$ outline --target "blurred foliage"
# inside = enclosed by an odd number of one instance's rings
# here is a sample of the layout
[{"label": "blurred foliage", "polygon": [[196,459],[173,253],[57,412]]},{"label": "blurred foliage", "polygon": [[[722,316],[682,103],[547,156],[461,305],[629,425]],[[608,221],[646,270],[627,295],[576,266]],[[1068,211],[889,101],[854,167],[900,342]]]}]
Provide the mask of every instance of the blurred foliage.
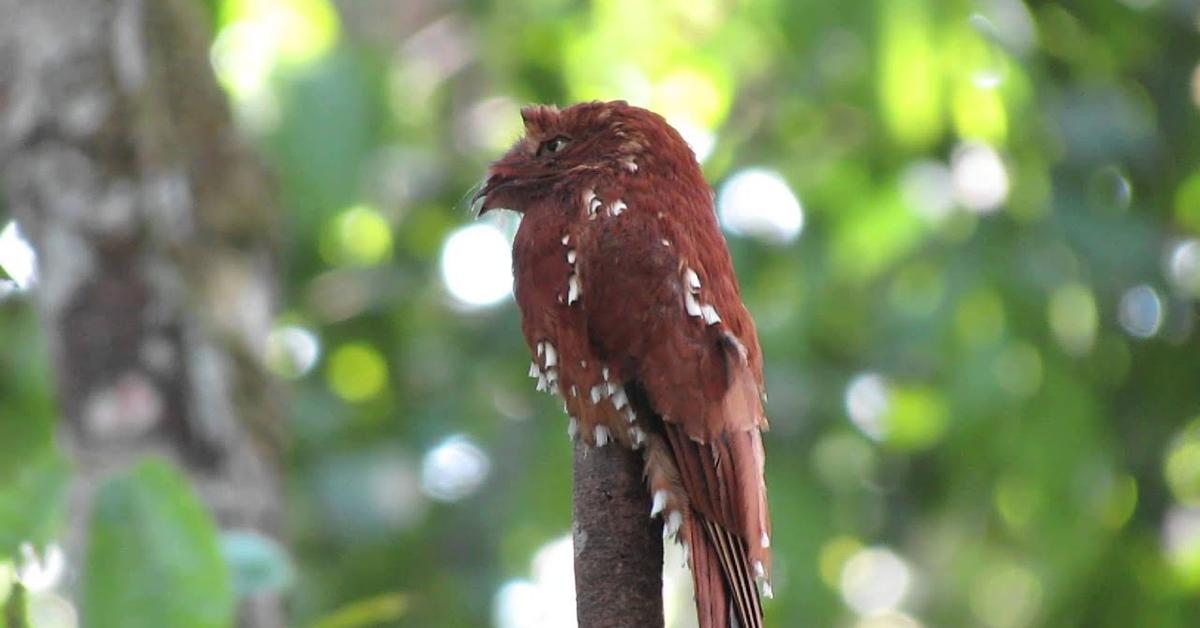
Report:
[{"label": "blurred foliage", "polygon": [[[559,405],[532,390],[514,306],[469,308],[452,298],[438,274],[442,242],[469,219],[465,199],[488,165],[518,135],[522,103],[624,98],[654,108],[713,145],[704,169],[715,186],[750,166],[780,173],[804,206],[804,231],[791,243],[730,236],[736,267],[766,352],[772,430],[766,439],[778,569],[771,626],[1195,626],[1200,619],[1200,359],[1195,329],[1200,283],[1200,11],[1190,0],[815,2],[712,0],[470,0],[208,0],[218,33],[212,56],[239,120],[274,165],[290,215],[285,299],[275,363],[295,383],[289,492],[296,577],[291,596],[296,626],[477,626],[492,623],[497,592],[509,580],[529,577],[533,552],[570,529],[569,450]],[[22,420],[0,422],[0,553],[52,538],[61,518],[63,466],[50,441],[54,415],[44,353],[27,297],[0,299],[0,415]],[[481,481],[450,492],[429,490],[429,473],[463,468],[463,453],[445,444],[462,434],[482,452]],[[897,601],[862,598],[862,582],[902,594]],[[879,556],[899,557],[904,577],[880,567]]]},{"label": "blurred foliage", "polygon": [[185,478],[164,461],[146,460],[130,471],[106,481],[97,494],[89,530],[80,612],[88,625],[137,627],[219,628],[233,623],[233,596],[228,571],[224,566],[215,525]]}]

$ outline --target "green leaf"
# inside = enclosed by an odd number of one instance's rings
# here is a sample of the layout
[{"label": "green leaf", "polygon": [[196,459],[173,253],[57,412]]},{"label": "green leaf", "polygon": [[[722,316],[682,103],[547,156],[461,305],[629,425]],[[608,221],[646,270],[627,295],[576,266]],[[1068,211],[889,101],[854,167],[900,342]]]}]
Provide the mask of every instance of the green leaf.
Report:
[{"label": "green leaf", "polygon": [[409,597],[402,593],[387,593],[348,604],[313,624],[312,628],[364,628],[382,625],[397,621],[407,613],[410,605]]},{"label": "green leaf", "polygon": [[145,460],[131,472],[108,481],[99,492],[93,514],[83,583],[82,614],[84,626],[99,628],[216,628],[230,626],[233,620],[233,593],[229,573],[219,548],[217,528],[187,482],[176,470],[162,460]]},{"label": "green leaf", "polygon": [[27,628],[28,624],[27,617],[27,604],[25,591],[20,583],[16,581],[13,566],[8,563],[0,563],[0,628]]},{"label": "green leaf", "polygon": [[67,466],[58,453],[52,450],[45,449],[23,459],[23,465],[10,475],[0,474],[0,558],[13,556],[22,542],[32,542],[36,545],[42,545],[54,539],[58,532],[65,513],[66,495],[69,471]]}]

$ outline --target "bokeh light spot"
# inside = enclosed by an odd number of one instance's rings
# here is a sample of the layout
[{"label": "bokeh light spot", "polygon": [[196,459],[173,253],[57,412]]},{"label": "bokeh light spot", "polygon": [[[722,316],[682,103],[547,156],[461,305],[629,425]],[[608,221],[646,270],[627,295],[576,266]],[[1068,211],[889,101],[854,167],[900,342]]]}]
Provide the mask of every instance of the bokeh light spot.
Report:
[{"label": "bokeh light spot", "polygon": [[993,496],[995,507],[1001,518],[1010,529],[1018,531],[1026,529],[1030,523],[1040,500],[1040,493],[1037,487],[1023,478],[1013,475],[1005,475],[996,484]]},{"label": "bokeh light spot", "polygon": [[924,0],[901,3],[881,3],[880,28],[878,51],[880,64],[878,89],[887,131],[901,144],[911,147],[922,147],[933,143],[940,135],[942,128],[942,77],[939,71],[938,53],[933,42],[935,26],[931,14],[930,3]]},{"label": "bokeh light spot", "polygon": [[864,373],[854,377],[845,388],[844,403],[847,414],[854,425],[867,436],[873,440],[880,441],[886,436],[885,418],[891,407],[889,386],[885,379],[877,373]]},{"label": "bokeh light spot", "polygon": [[720,219],[725,228],[732,233],[755,237],[771,243],[782,244],[794,240],[800,233],[803,227],[803,212],[800,202],[782,176],[776,172],[761,168],[750,168],[734,174],[721,186],[717,202]]},{"label": "bokeh light spot", "polygon": [[266,362],[271,369],[278,374],[289,379],[298,379],[312,370],[320,356],[320,341],[313,332],[301,326],[288,325],[273,329],[268,336],[266,346]]},{"label": "bokeh light spot", "polygon": [[1164,461],[1164,473],[1168,486],[1175,498],[1190,505],[1200,505],[1200,419],[1195,419],[1188,424],[1172,441],[1166,453]]},{"label": "bokeh light spot", "polygon": [[1088,201],[1091,209],[1101,211],[1122,211],[1128,209],[1133,199],[1133,189],[1128,177],[1123,170],[1116,166],[1109,165],[1101,168],[1092,175],[1088,183]]},{"label": "bokeh light spot", "polygon": [[27,290],[36,282],[36,254],[30,243],[23,236],[15,221],[10,221],[0,232],[0,266],[16,285],[19,290]]},{"label": "bokeh light spot", "polygon": [[1192,239],[1188,239],[1175,243],[1169,250],[1166,262],[1168,278],[1175,289],[1184,295],[1192,298],[1200,297],[1200,240]]},{"label": "bokeh light spot", "polygon": [[839,587],[844,566],[848,560],[863,548],[862,542],[852,536],[838,536],[829,540],[821,547],[818,558],[819,573],[826,585],[835,590]]},{"label": "bokeh light spot", "polygon": [[677,130],[694,153],[697,162],[704,163],[712,153],[716,143],[716,136],[712,131],[686,120],[672,120],[671,124]]},{"label": "bokeh light spot", "polygon": [[971,82],[962,82],[954,91],[952,103],[953,120],[960,136],[966,139],[993,142],[1003,142],[1007,134],[1007,114],[1000,91],[993,88],[999,85],[1002,75],[999,70],[989,68],[972,73]]},{"label": "bokeh light spot", "polygon": [[927,449],[941,439],[948,425],[949,414],[942,396],[936,389],[929,387],[894,387],[891,398],[892,402],[891,412],[887,415],[886,432],[886,441],[889,445],[909,450]]},{"label": "bokeh light spot", "polygon": [[510,295],[512,290],[511,251],[509,241],[499,229],[487,223],[479,223],[460,228],[451,233],[443,247],[441,257],[441,274],[444,285],[456,302],[469,309],[479,308],[497,304]]},{"label": "bokeh light spot", "polygon": [[1130,289],[1123,294],[1119,303],[1118,318],[1121,325],[1127,333],[1137,338],[1149,338],[1157,334],[1163,322],[1164,316],[1164,303],[1155,289],[1148,285],[1142,284]]},{"label": "bokeh light spot", "polygon": [[906,613],[898,611],[887,611],[860,618],[854,625],[854,628],[922,628],[922,624],[914,617]]},{"label": "bokeh light spot", "polygon": [[1193,70],[1190,78],[1191,96],[1193,105],[1200,109],[1200,63]]},{"label": "bokeh light spot", "polygon": [[294,66],[309,63],[332,48],[337,39],[339,27],[336,11],[327,0],[223,0],[219,8],[221,27],[214,40],[210,53],[211,63],[220,82],[231,95],[240,116],[257,130],[265,130],[278,121],[278,107],[274,94],[268,87],[273,71],[282,66]]},{"label": "bokeh light spot", "polygon": [[854,493],[862,488],[864,484],[872,483],[878,467],[878,457],[874,449],[858,435],[847,432],[824,435],[812,449],[811,463],[814,473],[833,489],[846,493]]},{"label": "bokeh light spot", "polygon": [[1179,582],[1185,587],[1192,590],[1200,590],[1200,506],[1176,504],[1170,507],[1164,518],[1162,529],[1162,546],[1168,562]]},{"label": "bokeh light spot", "polygon": [[860,615],[870,615],[896,609],[908,591],[912,580],[910,569],[903,559],[886,547],[872,547],[858,551],[846,561],[841,576],[841,590],[844,603]]},{"label": "bokeh light spot", "polygon": [[39,628],[77,628],[79,624],[78,614],[73,604],[66,598],[55,593],[45,593],[47,594],[32,595],[28,599],[26,608],[27,612],[28,626]]},{"label": "bokeh light spot", "polygon": [[66,555],[62,548],[56,543],[52,543],[46,546],[43,552],[38,552],[31,542],[22,542],[19,547],[20,560],[17,565],[16,574],[17,579],[26,590],[35,593],[46,592],[55,588],[62,580],[67,568]]},{"label": "bokeh light spot", "polygon": [[1041,582],[1033,572],[1023,566],[1005,561],[986,566],[974,582],[970,592],[969,602],[972,612],[988,628],[1020,628],[1032,624],[1040,608],[1043,594]]},{"label": "bokeh light spot", "polygon": [[549,542],[538,549],[533,558],[531,567],[532,577],[527,580],[521,579],[508,582],[497,592],[494,603],[494,621],[497,628],[572,628],[577,625],[575,609],[574,560],[572,538],[568,535]]},{"label": "bokeh light spot", "polygon": [[954,152],[951,158],[951,171],[957,198],[964,207],[978,213],[989,213],[995,211],[1007,200],[1009,192],[1009,180],[1008,173],[1000,156],[993,148],[985,144],[971,142],[959,146]]},{"label": "bokeh light spot", "polygon": [[328,231],[322,241],[322,252],[327,261],[334,264],[345,264],[357,266],[372,266],[386,261],[392,256],[393,238],[390,224],[378,211],[363,205],[358,205],[341,212],[333,221],[332,229]]},{"label": "bokeh light spot", "polygon": [[955,205],[955,195],[954,182],[950,169],[943,163],[931,160],[922,160],[908,165],[901,175],[900,182],[901,193],[906,205],[918,214],[932,222],[938,222],[949,216]]},{"label": "bokeh light spot", "polygon": [[329,383],[334,392],[345,400],[355,402],[369,399],[379,394],[387,383],[388,371],[384,357],[371,345],[364,343],[351,343],[338,347],[331,356],[327,375]]},{"label": "bokeh light spot", "polygon": [[1082,284],[1070,283],[1057,288],[1051,295],[1048,307],[1048,315],[1050,327],[1057,341],[1064,350],[1074,355],[1082,355],[1090,352],[1094,343],[1098,327],[1098,314],[1094,298],[1090,289]]},{"label": "bokeh light spot", "polygon": [[490,459],[484,451],[463,435],[452,435],[429,450],[423,458],[421,468],[421,487],[426,494],[436,500],[448,502],[457,501],[474,493],[486,478],[490,469]]}]

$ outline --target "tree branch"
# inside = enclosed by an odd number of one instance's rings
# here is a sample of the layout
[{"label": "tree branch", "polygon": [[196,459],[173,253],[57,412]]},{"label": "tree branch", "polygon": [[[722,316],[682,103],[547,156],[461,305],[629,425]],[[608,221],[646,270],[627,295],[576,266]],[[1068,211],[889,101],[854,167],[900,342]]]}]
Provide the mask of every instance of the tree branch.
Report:
[{"label": "tree branch", "polygon": [[594,449],[577,440],[574,448],[573,529],[577,619],[579,628],[644,628],[664,625],[662,583],[663,549],[661,520],[649,518],[650,500],[643,478],[643,462],[641,453],[612,444]]}]

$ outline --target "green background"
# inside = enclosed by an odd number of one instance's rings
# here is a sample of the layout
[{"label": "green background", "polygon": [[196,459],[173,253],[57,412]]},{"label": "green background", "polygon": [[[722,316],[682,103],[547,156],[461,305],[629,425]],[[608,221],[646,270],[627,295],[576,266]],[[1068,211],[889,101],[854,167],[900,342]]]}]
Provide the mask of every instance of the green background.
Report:
[{"label": "green background", "polygon": [[[1067,2],[880,0],[873,2],[690,0],[507,1],[213,0],[214,63],[246,136],[258,144],[279,179],[287,223],[284,325],[319,342],[320,354],[312,367],[280,346],[273,363],[294,383],[287,477],[293,545],[283,563],[296,626],[483,626],[498,622],[502,587],[552,587],[531,558],[570,530],[570,457],[560,405],[533,390],[512,298],[478,309],[457,303],[442,281],[441,255],[447,236],[470,221],[466,199],[487,167],[519,135],[521,104],[623,98],[653,108],[715,141],[703,167],[714,188],[750,167],[777,173],[803,206],[804,228],[796,239],[729,234],[737,271],[765,350],[772,428],[766,439],[777,576],[768,614],[772,626],[1200,626],[1200,357],[1195,329],[1200,279],[1200,8],[1185,0],[1095,0]],[[0,399],[0,427],[0,554],[52,540],[61,528],[65,468],[51,441],[55,413],[44,343],[27,293],[0,300]],[[121,480],[108,507],[133,509],[158,536],[194,535],[211,545],[213,532],[167,470],[150,465]],[[422,482],[422,466],[477,472],[448,493]],[[218,622],[230,579],[213,573],[188,595],[212,594]],[[671,588],[670,616],[687,607],[686,594]],[[217,569],[205,555],[194,555],[195,569]],[[0,598],[11,579],[0,565]]]}]

